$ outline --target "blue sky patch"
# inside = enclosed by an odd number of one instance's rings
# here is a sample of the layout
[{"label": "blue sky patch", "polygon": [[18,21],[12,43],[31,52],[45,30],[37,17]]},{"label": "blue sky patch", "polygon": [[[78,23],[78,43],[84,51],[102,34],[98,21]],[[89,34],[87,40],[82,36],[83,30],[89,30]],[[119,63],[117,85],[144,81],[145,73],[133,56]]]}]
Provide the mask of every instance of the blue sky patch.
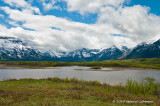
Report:
[{"label": "blue sky patch", "polygon": [[151,9],[151,11],[150,12],[159,16],[160,16],[160,0],[131,0],[129,4],[125,4],[128,6],[140,5],[150,7]]},{"label": "blue sky patch", "polygon": [[118,34],[109,34],[112,36],[118,36],[123,37],[127,37],[129,36]]}]

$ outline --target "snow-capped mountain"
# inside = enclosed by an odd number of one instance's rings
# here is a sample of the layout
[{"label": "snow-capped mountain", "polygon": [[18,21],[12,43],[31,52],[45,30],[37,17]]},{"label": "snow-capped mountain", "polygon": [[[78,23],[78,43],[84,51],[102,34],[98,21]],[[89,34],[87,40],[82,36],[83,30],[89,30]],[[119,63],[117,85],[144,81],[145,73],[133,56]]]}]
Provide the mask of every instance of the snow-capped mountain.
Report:
[{"label": "snow-capped mountain", "polygon": [[101,51],[98,49],[91,49],[84,48],[80,49],[73,51],[70,52],[65,56],[60,59],[62,61],[69,61],[67,60],[72,61],[91,61],[95,59],[95,56]]},{"label": "snow-capped mountain", "polygon": [[96,54],[99,56],[97,56],[97,60],[105,60],[118,59],[122,56],[125,51],[122,49],[121,50],[117,47],[114,45],[106,49],[103,49],[100,53]]},{"label": "snow-capped mountain", "polygon": [[145,42],[138,45],[134,48],[131,50],[130,51],[124,58],[128,59],[135,58],[156,58],[160,57],[160,40],[157,41],[153,43],[148,44],[146,43]]},{"label": "snow-capped mountain", "polygon": [[160,57],[160,40],[157,41],[153,43],[148,44],[146,43],[142,43],[136,46],[135,48],[131,49],[130,49],[125,46],[116,46],[114,45],[110,47],[105,47],[101,49],[90,49],[84,48],[73,51],[63,51],[54,49],[43,53],[35,49],[28,44],[21,40],[13,37],[0,37],[0,60],[13,60],[37,61],[63,61],[72,62],[91,61],[99,61],[104,60],[119,59],[126,58],[124,59],[137,58],[147,58]]},{"label": "snow-capped mountain", "polygon": [[0,37],[0,59],[3,60],[38,60],[42,59],[43,56],[42,56],[40,52],[34,49],[26,43],[25,43],[18,39],[13,37]]},{"label": "snow-capped mountain", "polygon": [[79,49],[74,51],[67,52],[69,51],[62,51],[58,50],[54,51],[48,51],[43,54],[46,56],[53,57],[55,60],[60,61],[87,61],[92,60],[89,58],[92,58],[101,51],[98,49],[93,49],[81,48],[83,49]]},{"label": "snow-capped mountain", "polygon": [[75,51],[73,51],[69,53],[68,52],[68,56],[74,57],[85,58],[91,57],[96,54],[100,52],[100,50],[98,49],[93,49],[81,48],[83,49],[79,49]]},{"label": "snow-capped mountain", "polygon": [[123,53],[127,50],[129,49],[126,47],[122,47],[120,50],[119,48],[115,46],[112,46],[108,48],[106,47],[105,47],[101,49],[90,49],[84,48],[69,52],[63,52],[65,51],[60,52],[60,51],[57,53],[50,51],[46,53],[44,53],[44,55],[52,57],[55,57],[53,58],[59,61],[95,61],[104,60],[117,59],[121,57],[122,57]]},{"label": "snow-capped mountain", "polygon": [[67,51],[57,50],[50,50],[43,53],[44,57],[45,56],[57,58],[65,57],[68,53]]}]

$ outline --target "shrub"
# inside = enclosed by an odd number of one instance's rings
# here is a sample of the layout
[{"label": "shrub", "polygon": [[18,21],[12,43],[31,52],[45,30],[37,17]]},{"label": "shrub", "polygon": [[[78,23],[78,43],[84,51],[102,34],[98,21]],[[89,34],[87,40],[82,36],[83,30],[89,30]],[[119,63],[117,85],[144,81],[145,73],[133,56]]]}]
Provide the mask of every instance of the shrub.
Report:
[{"label": "shrub", "polygon": [[155,79],[148,77],[143,80],[144,81],[139,82],[128,79],[126,83],[125,88],[127,91],[127,92],[137,94],[141,94],[145,95],[149,94],[160,95],[160,84],[155,82]]}]

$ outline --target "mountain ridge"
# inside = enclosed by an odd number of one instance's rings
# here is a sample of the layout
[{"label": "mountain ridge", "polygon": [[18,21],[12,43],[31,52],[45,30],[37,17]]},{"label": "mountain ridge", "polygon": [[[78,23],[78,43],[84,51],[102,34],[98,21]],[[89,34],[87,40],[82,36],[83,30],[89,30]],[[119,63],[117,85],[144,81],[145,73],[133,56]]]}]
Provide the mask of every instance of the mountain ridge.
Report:
[{"label": "mountain ridge", "polygon": [[141,58],[145,58],[160,57],[160,40],[158,40],[154,42],[149,44],[145,43],[138,44],[137,46],[131,49],[130,49],[127,47],[122,45],[118,47],[114,45],[110,47],[105,47],[101,49],[90,49],[86,48],[78,49],[74,51],[68,51],[50,50],[45,52],[41,52],[38,50],[32,47],[27,43],[17,38],[11,37],[4,37],[0,36],[0,60],[9,61],[59,61],[74,62],[93,61],[113,60],[118,59],[124,59]]}]

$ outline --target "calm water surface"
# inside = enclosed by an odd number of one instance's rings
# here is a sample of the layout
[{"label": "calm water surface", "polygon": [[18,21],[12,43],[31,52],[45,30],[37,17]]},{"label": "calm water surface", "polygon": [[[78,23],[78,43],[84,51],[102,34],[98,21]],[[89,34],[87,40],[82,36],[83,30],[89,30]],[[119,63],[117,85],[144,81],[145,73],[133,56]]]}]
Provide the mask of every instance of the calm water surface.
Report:
[{"label": "calm water surface", "polygon": [[65,77],[71,78],[75,77],[76,78],[86,80],[97,80],[103,83],[105,82],[106,83],[113,85],[120,83],[120,82],[124,84],[128,78],[139,81],[143,80],[146,77],[150,77],[155,78],[157,82],[160,82],[160,70],[149,70],[151,69],[145,70],[140,70],[126,69],[128,70],[119,69],[119,71],[115,71],[114,68],[103,68],[98,70],[90,69],[90,67],[82,67],[78,66],[66,67],[53,67],[42,69],[36,69],[17,67],[0,66],[0,81],[4,81],[2,80],[17,78],[15,79],[26,78],[32,78],[36,79],[43,78],[54,77],[67,78]]}]

